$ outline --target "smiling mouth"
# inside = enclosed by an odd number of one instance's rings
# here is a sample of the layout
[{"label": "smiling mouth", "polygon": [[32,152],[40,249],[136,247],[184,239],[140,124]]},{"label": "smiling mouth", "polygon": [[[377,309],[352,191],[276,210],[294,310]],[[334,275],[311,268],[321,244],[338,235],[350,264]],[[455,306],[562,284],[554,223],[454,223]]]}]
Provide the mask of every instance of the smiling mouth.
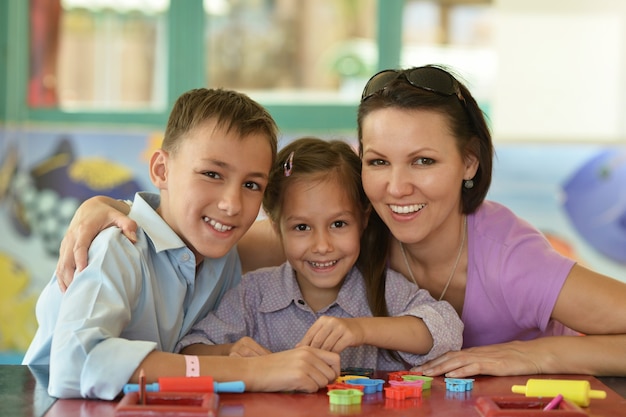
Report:
[{"label": "smiling mouth", "polygon": [[338,262],[337,260],[333,260],[333,261],[324,262],[320,262],[308,261],[309,264],[315,268],[328,268],[334,266]]},{"label": "smiling mouth", "polygon": [[394,205],[390,204],[389,206],[392,212],[399,214],[409,214],[417,212],[426,207],[426,204],[403,205]]},{"label": "smiling mouth", "polygon": [[225,232],[229,231],[233,229],[233,226],[228,226],[209,218],[205,216],[204,218],[203,216],[203,221],[213,227],[216,231],[221,232]]}]

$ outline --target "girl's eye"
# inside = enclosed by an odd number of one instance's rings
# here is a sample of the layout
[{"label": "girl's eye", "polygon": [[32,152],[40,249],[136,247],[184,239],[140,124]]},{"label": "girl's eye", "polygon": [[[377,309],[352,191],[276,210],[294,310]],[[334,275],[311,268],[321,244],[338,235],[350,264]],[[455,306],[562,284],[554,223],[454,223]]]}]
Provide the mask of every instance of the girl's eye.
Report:
[{"label": "girl's eye", "polygon": [[333,222],[331,227],[334,228],[339,228],[344,227],[348,224],[344,221],[340,220]]},{"label": "girl's eye", "polygon": [[299,224],[295,226],[294,229],[300,231],[305,231],[310,230],[310,227],[308,225],[304,224]]},{"label": "girl's eye", "polygon": [[417,158],[414,163],[417,165],[431,165],[435,163],[435,162],[433,159],[424,157],[422,158]]},{"label": "girl's eye", "polygon": [[258,191],[261,190],[261,186],[258,183],[250,181],[244,183],[244,188],[249,189],[254,191]]}]

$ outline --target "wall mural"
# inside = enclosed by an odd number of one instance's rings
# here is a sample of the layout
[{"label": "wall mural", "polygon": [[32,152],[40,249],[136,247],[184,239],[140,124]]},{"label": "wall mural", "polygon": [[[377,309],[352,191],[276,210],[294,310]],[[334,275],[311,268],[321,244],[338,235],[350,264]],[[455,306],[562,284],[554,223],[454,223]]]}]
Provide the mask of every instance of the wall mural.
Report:
[{"label": "wall mural", "polygon": [[[0,363],[19,363],[37,327],[34,311],[38,294],[51,278],[55,268],[59,245],[74,211],[82,201],[93,195],[101,194],[120,199],[132,199],[137,190],[154,190],[148,175],[148,160],[153,150],[160,146],[163,135],[159,132],[27,131],[0,129],[0,287]],[[497,144],[493,184],[488,198],[506,204],[515,212],[543,231],[557,250],[600,272],[626,281],[626,150],[626,146],[551,145],[529,144]]]}]

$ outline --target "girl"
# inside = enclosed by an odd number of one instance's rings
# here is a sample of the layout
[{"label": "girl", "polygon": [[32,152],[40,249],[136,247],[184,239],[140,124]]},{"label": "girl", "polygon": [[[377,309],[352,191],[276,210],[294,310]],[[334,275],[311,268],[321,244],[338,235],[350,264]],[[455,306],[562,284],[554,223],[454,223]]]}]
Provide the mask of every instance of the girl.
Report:
[{"label": "girl", "polygon": [[[310,138],[303,138],[293,142],[282,149],[271,172],[263,202],[263,206],[280,238],[287,262],[280,266],[258,270],[244,276],[240,285],[227,293],[218,308],[194,326],[189,334],[181,340],[178,347],[189,353],[253,356],[292,349],[297,346],[309,346],[340,353],[342,367],[360,367],[388,370],[406,369],[461,347],[462,322],[447,302],[434,300],[426,291],[420,290],[397,273],[369,263],[370,253],[360,253],[360,238],[366,229],[370,203],[362,190],[359,157],[347,143]],[[198,344],[215,344],[210,347]]]}]

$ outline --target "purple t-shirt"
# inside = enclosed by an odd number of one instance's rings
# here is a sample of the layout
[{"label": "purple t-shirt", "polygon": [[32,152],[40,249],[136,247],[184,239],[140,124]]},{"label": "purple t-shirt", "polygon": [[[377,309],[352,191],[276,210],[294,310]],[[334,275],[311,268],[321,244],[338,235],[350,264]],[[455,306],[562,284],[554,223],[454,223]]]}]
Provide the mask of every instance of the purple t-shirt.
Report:
[{"label": "purple t-shirt", "polygon": [[553,248],[541,232],[500,204],[486,200],[476,212],[468,216],[468,262],[467,283],[462,318],[465,326],[463,348],[520,340],[528,340],[543,336],[556,335],[573,335],[578,334],[550,318],[560,291],[575,261],[560,254]]}]

